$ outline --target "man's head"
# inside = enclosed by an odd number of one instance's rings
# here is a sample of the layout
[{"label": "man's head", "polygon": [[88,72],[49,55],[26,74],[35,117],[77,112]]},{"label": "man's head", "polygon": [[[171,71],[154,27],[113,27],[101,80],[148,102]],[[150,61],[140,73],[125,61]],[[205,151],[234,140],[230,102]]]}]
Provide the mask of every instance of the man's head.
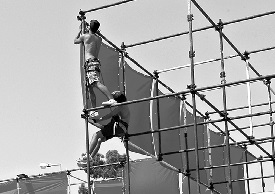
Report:
[{"label": "man's head", "polygon": [[127,99],[123,92],[119,91],[115,91],[111,93],[113,94],[112,95],[114,99],[115,100],[119,103],[126,102],[127,100]]},{"label": "man's head", "polygon": [[96,33],[99,28],[100,24],[97,20],[91,20],[90,23],[90,28],[91,32]]}]

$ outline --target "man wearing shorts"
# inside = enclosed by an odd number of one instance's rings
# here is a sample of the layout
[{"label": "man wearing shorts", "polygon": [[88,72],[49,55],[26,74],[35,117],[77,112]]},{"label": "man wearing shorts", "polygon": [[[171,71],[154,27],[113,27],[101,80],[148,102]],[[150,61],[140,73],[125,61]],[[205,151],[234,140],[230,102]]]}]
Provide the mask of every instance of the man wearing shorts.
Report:
[{"label": "man wearing shorts", "polygon": [[[74,40],[74,44],[79,44],[83,43],[84,44],[85,52],[85,62],[86,82],[86,86],[88,87],[90,95],[92,107],[96,107],[96,98],[95,94],[93,90],[94,87],[98,88],[108,99],[108,101],[101,103],[104,105],[111,105],[117,102],[113,99],[113,98],[107,87],[100,82],[100,61],[98,60],[98,56],[100,49],[102,41],[102,38],[97,35],[96,32],[98,31],[100,24],[97,20],[90,20],[89,30],[83,32],[85,33],[81,34],[81,29],[80,31]],[[92,111],[90,115],[93,116],[98,116],[98,113],[96,111]]]},{"label": "man wearing shorts", "polygon": [[[89,118],[89,122],[99,128],[100,128],[100,131],[98,131],[94,134],[93,134],[90,145],[89,152],[90,157],[93,158],[99,150],[101,143],[106,141],[114,137],[118,137],[121,138],[124,136],[128,129],[128,124],[130,120],[130,113],[129,109],[127,105],[119,105],[121,106],[114,107],[111,112],[104,116],[98,119],[95,119]],[[127,101],[126,97],[123,93],[119,91],[116,91],[112,93],[114,100],[115,100],[119,103],[121,103]],[[87,156],[83,156],[83,158],[78,162],[80,166],[83,164],[83,160],[84,162],[84,167],[85,165],[85,161],[87,161]],[[106,125],[102,125],[98,122],[109,119],[111,119],[111,121]]]}]

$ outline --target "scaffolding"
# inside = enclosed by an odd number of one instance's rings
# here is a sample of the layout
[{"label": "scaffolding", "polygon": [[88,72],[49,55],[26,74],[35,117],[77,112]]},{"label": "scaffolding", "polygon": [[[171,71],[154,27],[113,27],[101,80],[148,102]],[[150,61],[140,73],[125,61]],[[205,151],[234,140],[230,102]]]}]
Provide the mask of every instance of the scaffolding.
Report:
[{"label": "scaffolding", "polygon": [[[274,110],[272,98],[275,94],[271,84],[272,79],[275,78],[275,74],[265,75],[261,75],[249,61],[251,55],[254,54],[275,49],[275,47],[262,48],[257,50],[241,52],[225,34],[223,30],[226,25],[233,24],[261,17],[275,14],[275,11],[272,11],[226,22],[220,21],[216,24],[199,4],[194,0],[187,0],[188,16],[187,14],[188,31],[127,45],[123,43],[120,48],[113,43],[100,32],[97,34],[120,54],[120,61],[129,60],[145,73],[156,81],[156,92],[161,85],[170,92],[166,94],[155,94],[157,96],[124,102],[113,106],[118,106],[149,101],[156,100],[159,114],[159,99],[170,97],[177,97],[181,99],[186,107],[192,110],[193,118],[193,123],[180,125],[175,127],[161,128],[158,122],[158,131],[153,131],[131,134],[126,134],[124,140],[126,145],[127,165],[128,172],[130,172],[129,151],[128,144],[129,138],[136,136],[153,133],[158,133],[159,141],[159,152],[155,159],[162,162],[163,156],[179,153],[185,154],[186,164],[186,169],[178,169],[178,172],[183,174],[189,179],[193,178],[197,183],[196,191],[198,194],[202,193],[200,185],[205,184],[201,182],[200,171],[209,171],[210,175],[207,186],[212,193],[220,193],[215,189],[216,185],[222,184],[226,184],[227,194],[234,194],[234,190],[232,190],[232,184],[238,182],[246,182],[246,192],[250,194],[250,183],[254,180],[261,180],[261,191],[265,193],[266,180],[273,180],[271,184],[275,183],[274,173],[275,175],[274,124]],[[190,47],[189,54],[190,64],[161,70],[156,70],[152,73],[147,70],[142,66],[126,52],[126,49],[176,37],[188,34]],[[219,43],[220,57],[199,62],[195,62],[195,55],[193,33],[213,29],[218,33],[219,39]],[[164,153],[161,149],[161,133],[177,129],[194,127],[195,147],[190,149],[188,144],[182,145],[182,149]],[[215,85],[199,87],[196,86],[195,71],[195,66],[212,63],[215,62],[220,62],[220,83]],[[171,88],[159,79],[160,74],[190,67],[190,84],[185,91],[176,92]],[[218,145],[209,145],[205,147],[199,147],[198,140],[198,126],[205,125],[210,126],[222,134],[225,138],[225,143]],[[225,60],[237,58],[238,56],[245,65],[246,71],[246,79],[230,82],[226,79]],[[209,159],[210,165],[202,168],[199,164],[200,160],[199,155],[199,150],[208,150],[210,154],[212,148],[225,147],[225,164],[217,166],[211,165],[211,155]],[[228,97],[228,89],[235,87],[242,86],[246,86],[247,94],[247,105],[238,107],[230,108],[227,103]],[[253,83],[261,83],[266,89],[267,102],[255,104],[252,103],[251,91]],[[194,18],[191,7],[192,6],[196,7],[200,12],[208,21],[211,25],[198,29],[193,29],[193,22]],[[85,26],[86,14],[130,2],[134,0],[127,0],[84,11],[80,11],[78,18]],[[232,164],[230,146],[234,145],[244,150],[246,161]],[[222,107],[218,108],[215,104],[206,98],[206,92],[220,91],[222,95]],[[85,115],[86,131],[86,141],[87,155],[89,149],[88,116],[88,112],[107,108],[103,106],[93,108],[89,108],[85,106],[83,111]],[[213,182],[211,175],[213,169],[224,168],[226,173],[226,181]],[[245,170],[246,176],[241,179],[236,180],[232,179],[231,168],[234,166],[244,166]],[[270,137],[255,138],[255,129],[265,127],[270,129]],[[260,176],[250,177],[249,168],[251,164],[260,164]],[[262,153],[252,161],[248,161],[249,147],[253,147]],[[196,163],[195,169],[190,169],[188,155],[190,152],[194,152]],[[200,100],[212,110],[205,113],[201,112],[196,100]],[[236,54],[227,56],[224,55],[224,43],[226,43],[233,49]],[[87,179],[89,194],[91,194],[90,181],[90,163],[88,156]],[[269,176],[264,174],[264,164],[267,163],[272,166],[272,172]],[[241,127],[237,122],[243,119],[248,119],[248,126]],[[237,132],[243,138],[240,140],[235,140],[230,133]],[[268,121],[261,123],[256,122],[257,118],[264,116],[268,117]],[[80,66],[84,65],[83,46],[81,48]],[[236,114],[236,116],[229,116],[229,113],[240,111],[249,110],[245,113]],[[128,193],[131,194],[130,185],[130,176],[128,176]],[[197,116],[203,117],[206,121],[202,122],[197,120]],[[268,107],[264,110],[255,111],[257,107]],[[189,172],[195,172],[195,177],[191,177]],[[184,131],[184,138],[187,138],[187,133]],[[188,184],[188,193],[190,193],[190,184]],[[270,149],[263,145],[271,145]],[[252,71],[257,77],[251,76]],[[157,115],[159,122],[161,116]],[[86,97],[83,97],[84,102]]]}]

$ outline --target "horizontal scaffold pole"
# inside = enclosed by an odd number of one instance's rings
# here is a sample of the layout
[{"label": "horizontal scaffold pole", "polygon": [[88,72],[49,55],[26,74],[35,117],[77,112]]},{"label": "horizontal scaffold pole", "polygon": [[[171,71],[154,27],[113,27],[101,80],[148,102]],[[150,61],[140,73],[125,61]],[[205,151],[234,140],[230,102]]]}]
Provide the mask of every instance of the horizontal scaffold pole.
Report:
[{"label": "horizontal scaffold pole", "polygon": [[[198,88],[192,89],[192,93],[193,92],[205,91],[206,90],[215,88],[228,87],[230,86],[244,84],[248,82],[255,82],[259,80],[263,80],[275,78],[275,74],[271,74],[273,75],[268,75],[254,78],[248,79],[232,82],[221,84],[205,87]],[[167,94],[157,96],[153,97],[143,98],[138,100],[134,100],[121,103],[118,103],[111,106],[118,106],[131,104],[136,103],[153,100],[160,98],[163,98],[173,96],[187,95],[188,94],[191,92],[190,90],[186,90],[184,91]],[[91,108],[87,109],[87,111],[91,111],[108,108],[109,107],[103,106],[98,106],[100,107]]]},{"label": "horizontal scaffold pole", "polygon": [[[250,107],[249,106],[241,106],[239,107],[238,107],[227,109],[227,111],[233,111],[245,109]],[[259,104],[255,104],[251,106],[251,107],[255,108],[253,107],[259,107],[269,105],[269,103],[261,103]],[[216,114],[216,112],[208,112],[209,115],[214,114]],[[275,101],[272,101],[271,104],[274,104],[275,102]]]},{"label": "horizontal scaffold pole", "polygon": [[[230,146],[241,146],[239,147],[244,148],[244,146],[248,146],[253,145],[255,144],[249,140],[245,140],[243,141],[236,142],[232,143],[229,143]],[[191,152],[195,151],[195,148],[190,148],[188,149],[173,151],[162,153],[162,155],[171,155],[175,154]],[[268,137],[264,138],[254,139],[255,142],[256,140],[258,144],[262,144],[275,139],[275,137]],[[218,148],[227,146],[224,144],[218,144],[220,145],[214,145],[203,147],[199,147],[198,150],[202,151],[211,148]],[[264,158],[269,158],[267,159],[273,160],[268,156],[264,156]],[[252,155],[256,158],[257,157],[250,153]]]},{"label": "horizontal scaffold pole", "polygon": [[[160,70],[155,71],[158,73],[162,73],[176,70],[190,67],[191,65],[192,64],[188,64],[180,66],[179,66],[166,69]],[[250,54],[255,54],[260,52],[267,51],[275,49],[275,46],[271,47],[270,47],[257,50],[251,51],[245,51],[245,53],[249,55]],[[206,64],[219,61],[222,59],[220,58],[214,58],[216,59],[211,59],[207,60],[194,63],[195,66],[202,65],[202,64]],[[223,58],[224,60],[226,59],[230,59],[235,58],[240,56],[237,54],[233,55],[230,55]]]},{"label": "horizontal scaffold pole", "polygon": [[136,0],[123,0],[125,1],[121,1],[111,4],[107,5],[92,9],[85,11],[80,11],[85,14],[86,13],[95,11],[111,7],[123,4],[134,1]]},{"label": "horizontal scaffold pole", "polygon": [[[159,41],[176,37],[189,34],[189,31],[184,31],[186,32],[183,32],[166,36],[161,37],[145,41],[140,42],[127,45],[124,46],[127,48],[128,48],[142,45],[150,43]],[[272,11],[268,12],[260,14],[247,17],[239,19],[233,20],[234,21],[224,22],[223,24],[224,26],[227,25],[244,21],[261,17],[269,15],[275,14],[275,11]],[[197,32],[207,30],[215,27],[213,26],[208,26],[200,28],[191,31],[194,32],[192,33]]]}]

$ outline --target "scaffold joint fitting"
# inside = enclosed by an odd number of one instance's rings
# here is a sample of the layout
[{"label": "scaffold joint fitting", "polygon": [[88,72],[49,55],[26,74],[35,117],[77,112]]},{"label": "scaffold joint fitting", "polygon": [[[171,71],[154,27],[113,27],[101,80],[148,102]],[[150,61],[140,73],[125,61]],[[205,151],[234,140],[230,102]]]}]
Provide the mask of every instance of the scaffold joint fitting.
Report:
[{"label": "scaffold joint fitting", "polygon": [[223,118],[223,120],[226,121],[227,119],[228,113],[224,111],[219,113],[221,118],[222,116]]},{"label": "scaffold joint fitting", "polygon": [[79,15],[84,16],[85,14],[85,12],[81,10],[79,11]]},{"label": "scaffold joint fitting", "polygon": [[[275,124],[274,120],[273,122],[272,120],[269,124],[271,127]],[[271,112],[272,114],[272,111]]]},{"label": "scaffold joint fitting", "polygon": [[204,119],[208,120],[210,118],[208,110],[206,113],[205,111]]},{"label": "scaffold joint fitting", "polygon": [[256,140],[255,142],[255,137],[253,136],[248,136],[248,140],[252,145],[255,144]]},{"label": "scaffold joint fitting", "polygon": [[163,157],[161,153],[159,154],[158,155],[157,161],[162,161],[163,159]]},{"label": "scaffold joint fitting", "polygon": [[221,71],[223,72],[220,72],[220,78],[225,78],[226,76],[226,75],[225,71]]},{"label": "scaffold joint fitting", "polygon": [[208,187],[209,190],[213,190],[214,189],[214,185],[213,182],[210,182],[209,186]]},{"label": "scaffold joint fitting", "polygon": [[193,51],[189,51],[189,58],[194,58],[195,56],[195,51],[191,52]]},{"label": "scaffold joint fitting", "polygon": [[124,51],[125,51],[126,47],[124,42],[122,42],[121,46],[121,50]]},{"label": "scaffold joint fitting", "polygon": [[221,31],[222,30],[224,25],[223,24],[223,23],[221,19],[219,19],[219,21],[215,27],[216,32],[217,31]]},{"label": "scaffold joint fitting", "polygon": [[159,72],[157,70],[154,70],[153,74],[154,72],[154,76],[157,80],[159,77]]},{"label": "scaffold joint fitting", "polygon": [[192,94],[196,92],[194,91],[196,87],[196,85],[194,84],[189,84],[191,85],[187,85],[187,89],[189,89]]},{"label": "scaffold joint fitting", "polygon": [[185,94],[179,94],[178,97],[182,100],[186,100],[186,98]]},{"label": "scaffold joint fitting", "polygon": [[184,132],[184,137],[188,138],[187,137],[187,134],[188,136],[187,132]]},{"label": "scaffold joint fitting", "polygon": [[188,14],[187,17],[187,21],[190,22],[193,20],[194,20],[193,14]]},{"label": "scaffold joint fitting", "polygon": [[265,85],[269,85],[271,83],[270,78],[265,78],[263,81]]},{"label": "scaffold joint fitting", "polygon": [[261,155],[256,159],[260,161],[263,160],[263,156]]},{"label": "scaffold joint fitting", "polygon": [[249,59],[250,58],[249,55],[250,53],[248,51],[244,51],[243,56],[245,57],[241,59],[244,60],[245,60],[245,61]]},{"label": "scaffold joint fitting", "polygon": [[186,169],[183,173],[186,177],[187,175],[187,177],[191,175],[190,171]]},{"label": "scaffold joint fitting", "polygon": [[86,119],[89,117],[88,110],[87,109],[83,109],[83,113],[81,114],[81,118]]}]

